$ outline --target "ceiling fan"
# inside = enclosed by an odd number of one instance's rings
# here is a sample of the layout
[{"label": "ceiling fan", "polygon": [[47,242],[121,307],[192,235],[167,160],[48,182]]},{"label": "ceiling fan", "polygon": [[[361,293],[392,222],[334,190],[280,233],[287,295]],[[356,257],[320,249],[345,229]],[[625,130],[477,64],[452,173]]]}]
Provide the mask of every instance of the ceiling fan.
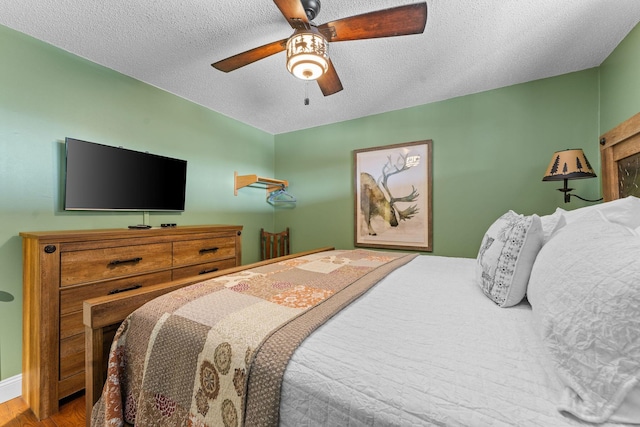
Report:
[{"label": "ceiling fan", "polygon": [[304,80],[316,80],[324,96],[331,95],[342,90],[342,84],[328,54],[328,42],[356,40],[397,36],[423,33],[426,25],[427,13],[426,2],[418,3],[371,12],[345,18],[319,25],[312,23],[320,9],[320,0],[273,0],[294,31],[291,36],[235,55],[211,64],[215,68],[224,72],[232,71],[285,50],[287,51],[287,68],[295,76]]}]

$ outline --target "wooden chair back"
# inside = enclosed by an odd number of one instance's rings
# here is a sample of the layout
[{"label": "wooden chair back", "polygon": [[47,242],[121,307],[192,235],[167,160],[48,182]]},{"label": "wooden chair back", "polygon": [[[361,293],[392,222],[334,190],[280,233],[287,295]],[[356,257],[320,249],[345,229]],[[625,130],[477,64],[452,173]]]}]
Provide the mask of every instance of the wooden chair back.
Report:
[{"label": "wooden chair back", "polygon": [[272,233],[268,232],[263,229],[260,230],[261,260],[270,259],[283,256],[290,254],[290,238],[289,227],[285,230],[277,233]]}]

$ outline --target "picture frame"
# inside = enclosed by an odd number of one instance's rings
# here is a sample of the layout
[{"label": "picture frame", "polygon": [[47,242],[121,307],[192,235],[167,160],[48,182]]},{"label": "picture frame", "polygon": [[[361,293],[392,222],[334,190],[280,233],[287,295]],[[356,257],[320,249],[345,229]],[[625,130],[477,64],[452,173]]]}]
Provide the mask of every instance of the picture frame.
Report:
[{"label": "picture frame", "polygon": [[415,250],[429,252],[433,251],[432,208],[432,140],[418,141],[354,150],[354,207],[354,247],[381,248]]}]

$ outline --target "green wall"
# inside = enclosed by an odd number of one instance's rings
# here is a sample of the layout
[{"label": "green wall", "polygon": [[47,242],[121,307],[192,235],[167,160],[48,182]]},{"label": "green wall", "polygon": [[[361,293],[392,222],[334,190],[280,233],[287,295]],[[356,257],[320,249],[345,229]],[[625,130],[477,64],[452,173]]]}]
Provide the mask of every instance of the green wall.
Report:
[{"label": "green wall", "polygon": [[[354,200],[353,149],[429,139],[433,140],[433,255],[475,257],[484,231],[500,215],[510,209],[526,214],[549,214],[558,206],[569,208],[583,206],[574,200],[566,207],[558,190],[561,184],[540,181],[555,150],[582,147],[594,166],[598,168],[598,69],[584,71],[508,87],[412,108],[276,136],[276,169],[278,176],[290,181],[290,190],[299,200],[295,210],[276,210],[276,228],[290,227],[293,250],[304,250],[315,246],[332,245],[341,248],[353,248]],[[571,185],[587,198],[598,198],[600,182],[593,180],[573,181]]]},{"label": "green wall", "polygon": [[601,133],[605,132],[632,116],[640,112],[640,25],[637,25],[604,62],[601,66],[600,91],[601,95],[600,102],[600,121]]},{"label": "green wall", "polygon": [[258,261],[259,251],[257,235],[261,227],[272,228],[274,219],[273,208],[265,203],[265,190],[250,188],[240,190],[238,196],[233,196],[233,173],[273,176],[274,162],[273,136],[148,85],[50,46],[0,25],[0,208],[0,290],[14,296],[11,302],[0,302],[0,380],[21,373],[22,260],[20,231],[68,229],[121,228],[143,222],[143,213],[65,212],[62,208],[64,165],[64,140],[66,136],[188,160],[186,208],[184,213],[170,214],[151,213],[148,218],[151,226],[170,221],[181,225],[212,224],[243,224],[244,231],[243,263]]}]

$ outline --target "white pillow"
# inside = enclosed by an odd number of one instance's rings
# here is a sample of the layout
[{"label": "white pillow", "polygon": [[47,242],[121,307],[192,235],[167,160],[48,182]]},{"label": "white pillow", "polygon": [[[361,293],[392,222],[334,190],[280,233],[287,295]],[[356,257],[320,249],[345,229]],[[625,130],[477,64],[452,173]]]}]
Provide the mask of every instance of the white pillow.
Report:
[{"label": "white pillow", "polygon": [[570,413],[586,421],[598,423],[617,420],[616,411],[623,410],[619,415],[625,419],[636,417],[634,422],[640,423],[640,411],[630,414],[624,410],[625,403],[640,383],[640,238],[631,230],[619,224],[608,222],[599,211],[593,211],[576,222],[568,224],[541,249],[532,270],[527,293],[528,299],[532,306],[534,321],[559,376],[566,387],[560,400],[559,409]]},{"label": "white pillow", "polygon": [[567,224],[579,221],[587,215],[594,211],[598,211],[602,213],[606,219],[612,222],[623,225],[632,229],[640,227],[640,198],[629,196],[628,197],[585,207],[569,211],[559,208],[555,211],[564,214]]},{"label": "white pillow", "polygon": [[483,239],[477,258],[476,273],[476,282],[487,296],[501,307],[508,307],[518,304],[525,295],[532,266],[538,252],[542,245],[542,228],[540,219],[537,215],[525,216],[509,211],[496,220],[489,228]]},{"label": "white pillow", "polygon": [[540,217],[543,234],[543,244],[546,244],[553,235],[560,229],[566,225],[566,220],[563,213],[567,211],[557,208],[553,214],[549,215],[545,215]]}]

